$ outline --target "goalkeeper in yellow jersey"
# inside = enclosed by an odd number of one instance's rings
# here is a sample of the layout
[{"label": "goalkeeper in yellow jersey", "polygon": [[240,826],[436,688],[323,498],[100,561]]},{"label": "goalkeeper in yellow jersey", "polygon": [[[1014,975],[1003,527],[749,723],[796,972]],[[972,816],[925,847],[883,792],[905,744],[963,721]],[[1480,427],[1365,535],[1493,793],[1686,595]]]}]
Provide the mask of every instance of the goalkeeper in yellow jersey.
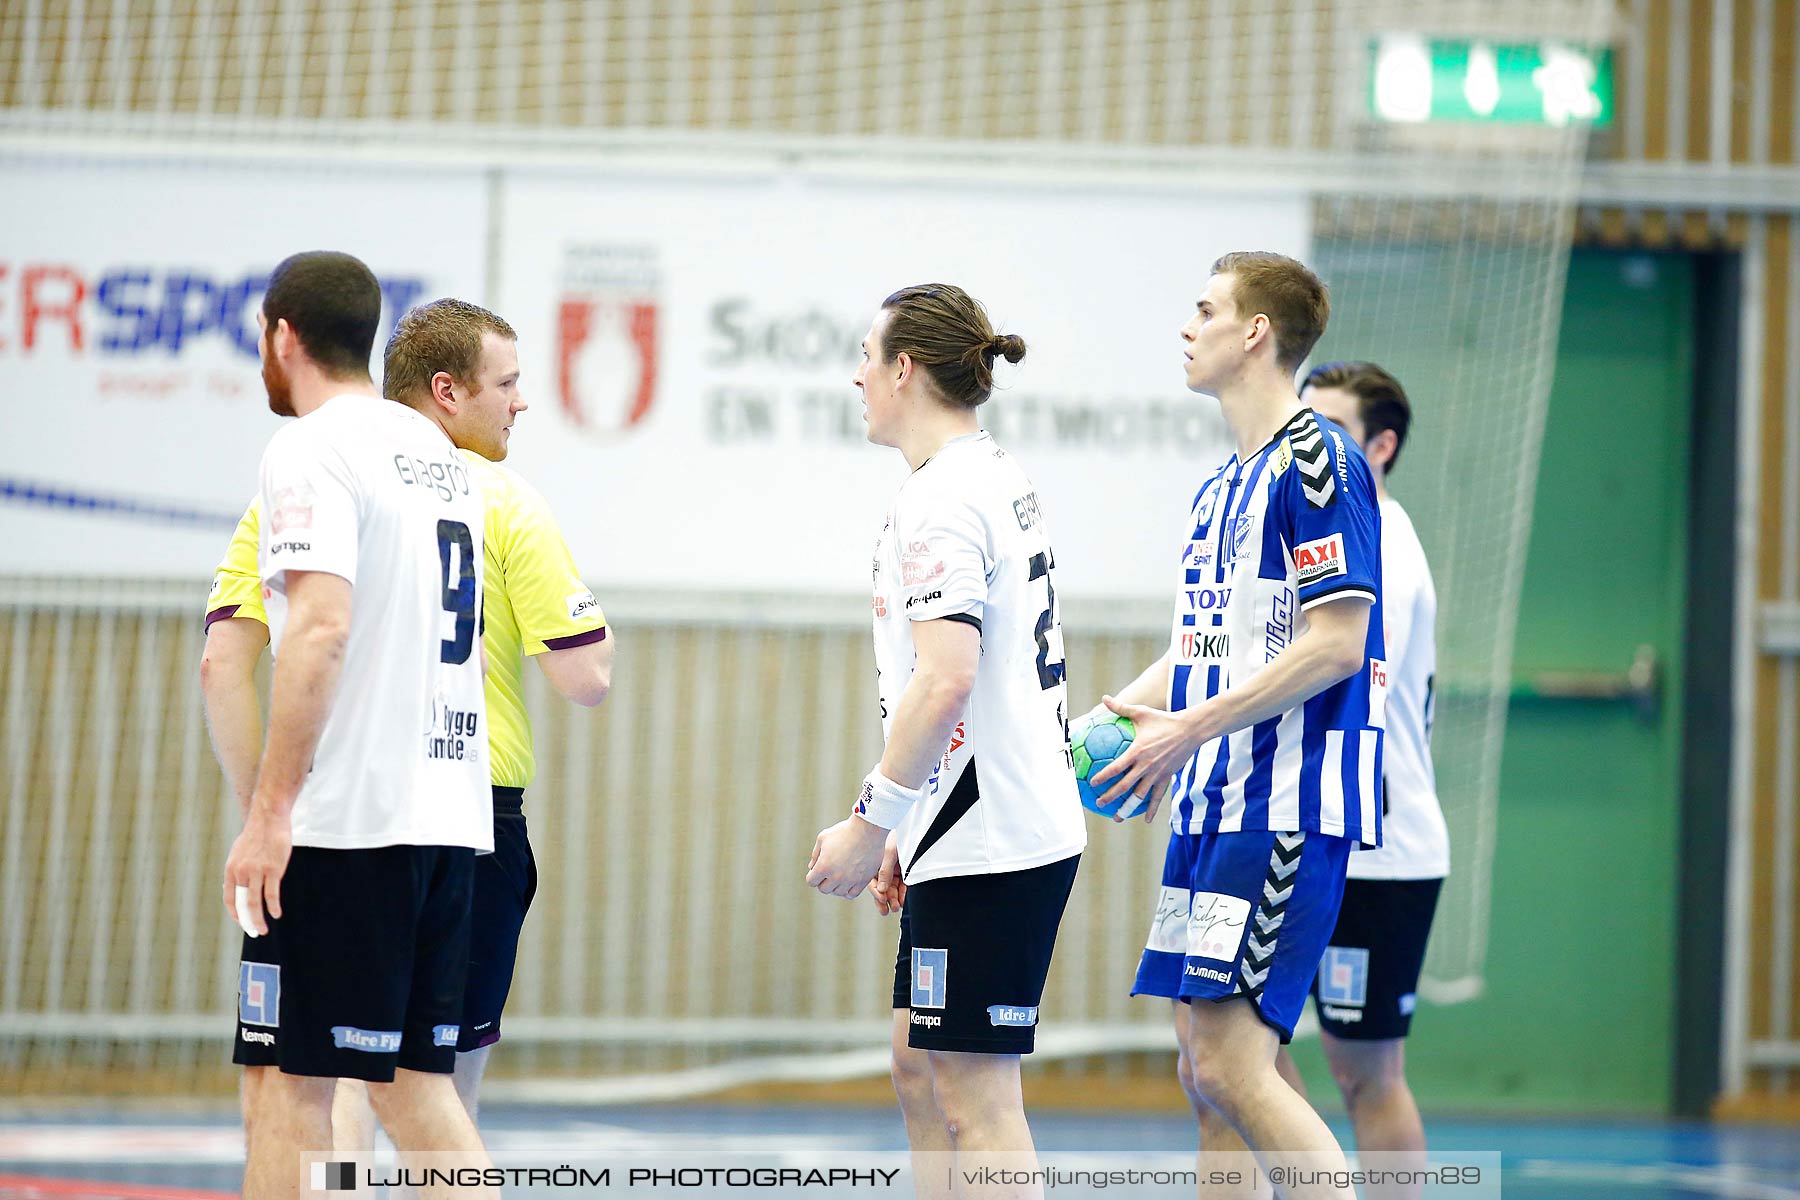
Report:
[{"label": "goalkeeper in yellow jersey", "polygon": [[[513,420],[527,406],[519,394],[516,334],[499,316],[461,300],[443,299],[413,309],[400,320],[385,350],[383,393],[437,411],[485,495],[483,643],[487,660],[486,693],[493,790],[494,853],[477,858],[472,905],[471,942],[454,1079],[471,1116],[476,1115],[478,1087],[490,1048],[500,1038],[502,1009],[510,987],[520,930],[538,881],[522,812],[522,795],[534,775],[533,739],[523,700],[524,658],[533,656],[558,693],[582,706],[598,705],[609,689],[614,643],[597,600],[584,583],[543,495],[497,461],[505,458]],[[217,572],[208,601],[201,683],[214,746],[234,796],[244,806],[255,781],[263,734],[253,672],[268,637],[257,559],[260,513],[252,501]],[[340,1084],[336,1138],[340,1146],[368,1143],[364,1101],[347,1095]],[[254,1119],[257,1099],[245,1091],[246,1117]]]}]

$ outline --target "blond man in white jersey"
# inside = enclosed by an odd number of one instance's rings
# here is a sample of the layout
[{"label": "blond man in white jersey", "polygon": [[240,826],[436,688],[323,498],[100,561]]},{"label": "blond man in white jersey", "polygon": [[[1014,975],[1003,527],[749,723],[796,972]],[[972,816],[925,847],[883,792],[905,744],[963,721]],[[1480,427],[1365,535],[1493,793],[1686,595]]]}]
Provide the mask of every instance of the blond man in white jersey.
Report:
[{"label": "blond man in white jersey", "polygon": [[806,882],[828,895],[853,898],[871,886],[878,911],[902,915],[893,989],[893,1071],[922,1195],[947,1194],[952,1154],[964,1196],[1037,1195],[1036,1185],[971,1181],[985,1167],[1030,1171],[1037,1165],[1022,1100],[1020,1055],[1032,1052],[1039,1007],[1059,924],[1087,838],[1069,751],[1062,636],[1053,580],[1054,556],[1038,496],[1019,464],[980,428],[976,408],[991,395],[995,358],[1018,362],[1026,352],[1022,338],[995,334],[982,307],[959,287],[930,283],[888,296],[869,331],[856,383],[863,393],[869,441],[899,449],[911,470],[882,526],[873,563],[875,645],[886,752],[867,777],[850,816],[818,835]]},{"label": "blond man in white jersey", "polygon": [[[380,288],[368,267],[346,254],[313,252],[290,257],[274,269],[260,314],[263,372],[271,410],[297,419],[276,432],[262,458],[259,563],[275,661],[268,735],[241,831],[225,864],[223,903],[244,928],[235,1059],[245,1066],[246,1197],[289,1197],[302,1191],[302,1153],[332,1149],[331,1102],[337,1077],[364,1078],[383,1123],[402,1152],[460,1152],[462,1165],[487,1166],[479,1137],[451,1082],[469,940],[469,899],[475,852],[492,850],[482,666],[478,647],[483,525],[483,495],[439,422],[426,413],[380,398],[367,371],[380,310]],[[459,1195],[495,1196],[488,1187],[458,1191]]]},{"label": "blond man in white jersey", "polygon": [[[1447,828],[1437,795],[1429,742],[1434,694],[1436,593],[1425,553],[1407,512],[1390,496],[1387,482],[1405,444],[1411,424],[1411,407],[1399,380],[1372,362],[1334,362],[1313,369],[1302,386],[1301,401],[1344,429],[1362,449],[1374,481],[1381,512],[1385,638],[1389,679],[1383,782],[1383,846],[1351,855],[1340,916],[1311,991],[1320,1019],[1323,1048],[1354,1125],[1358,1149],[1411,1155],[1423,1167],[1426,1145],[1422,1122],[1404,1073],[1404,1050],[1436,902],[1450,865]],[[1413,1200],[1423,1185],[1368,1186],[1369,1200]]]}]

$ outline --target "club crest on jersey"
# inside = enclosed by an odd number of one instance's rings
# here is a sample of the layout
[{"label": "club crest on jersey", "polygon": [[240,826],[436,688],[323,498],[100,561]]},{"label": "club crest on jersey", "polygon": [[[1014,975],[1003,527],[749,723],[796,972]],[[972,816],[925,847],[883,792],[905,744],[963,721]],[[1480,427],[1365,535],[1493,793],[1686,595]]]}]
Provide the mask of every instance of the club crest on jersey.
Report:
[{"label": "club crest on jersey", "polygon": [[1249,515],[1240,515],[1236,520],[1232,533],[1232,544],[1231,561],[1235,563],[1249,558],[1253,551],[1253,536],[1256,526],[1256,518]]},{"label": "club crest on jersey", "polygon": [[1329,577],[1346,575],[1347,571],[1346,553],[1341,535],[1334,535],[1301,544],[1295,549],[1295,564],[1298,583],[1303,586]]},{"label": "club crest on jersey", "polygon": [[557,310],[557,383],[561,411],[569,422],[581,430],[609,439],[628,432],[643,423],[653,405],[658,377],[657,350],[661,277],[657,252],[648,246],[612,243],[571,245],[563,251],[562,293]]}]

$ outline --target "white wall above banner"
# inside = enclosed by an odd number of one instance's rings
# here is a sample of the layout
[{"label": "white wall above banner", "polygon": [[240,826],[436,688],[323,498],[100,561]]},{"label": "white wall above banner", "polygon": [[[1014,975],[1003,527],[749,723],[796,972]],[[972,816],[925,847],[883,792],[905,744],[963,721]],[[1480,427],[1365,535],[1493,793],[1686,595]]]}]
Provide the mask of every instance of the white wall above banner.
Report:
[{"label": "white wall above banner", "polygon": [[999,330],[1024,336],[1030,352],[1017,369],[1000,364],[1000,386],[980,417],[1033,477],[1057,548],[1059,592],[1086,598],[1160,595],[1170,585],[1176,529],[1203,474],[1230,451],[1215,400],[1185,392],[1178,335],[1217,255],[1239,248],[1306,254],[1308,209],[1302,196],[909,182],[817,176],[513,172],[503,183],[497,310],[519,330],[523,390],[533,405],[514,428],[511,463],[548,494],[584,571],[600,584],[709,592],[866,593],[870,550],[906,465],[896,451],[867,444],[855,376],[863,337],[884,296],[908,283],[956,282],[985,303]]},{"label": "white wall above banner", "polygon": [[383,172],[367,166],[110,164],[48,158],[9,162],[0,196],[0,539],[0,573],[204,578],[222,554],[232,525],[253,491],[262,448],[280,423],[267,406],[258,366],[256,315],[269,271],[289,253],[311,249],[343,249],[365,259],[383,283],[386,310],[373,366],[396,311],[447,293],[477,298],[482,292],[487,210],[484,178],[477,170]]}]

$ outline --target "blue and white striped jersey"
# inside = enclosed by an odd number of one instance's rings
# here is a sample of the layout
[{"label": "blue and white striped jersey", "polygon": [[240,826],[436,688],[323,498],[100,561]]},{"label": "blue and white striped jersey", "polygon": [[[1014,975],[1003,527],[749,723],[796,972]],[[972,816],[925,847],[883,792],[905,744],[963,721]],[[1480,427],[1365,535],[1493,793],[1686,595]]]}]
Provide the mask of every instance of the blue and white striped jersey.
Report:
[{"label": "blue and white striped jersey", "polygon": [[1372,601],[1363,669],[1279,716],[1206,743],[1177,775],[1171,797],[1171,823],[1183,834],[1244,831],[1317,832],[1378,847],[1386,677],[1381,601],[1380,516],[1371,475],[1362,454],[1341,428],[1307,410],[1297,415],[1269,444],[1242,462],[1235,453],[1198,491],[1188,522],[1171,636],[1169,709],[1180,712],[1247,681],[1307,630],[1306,611],[1319,603],[1354,596]]}]

